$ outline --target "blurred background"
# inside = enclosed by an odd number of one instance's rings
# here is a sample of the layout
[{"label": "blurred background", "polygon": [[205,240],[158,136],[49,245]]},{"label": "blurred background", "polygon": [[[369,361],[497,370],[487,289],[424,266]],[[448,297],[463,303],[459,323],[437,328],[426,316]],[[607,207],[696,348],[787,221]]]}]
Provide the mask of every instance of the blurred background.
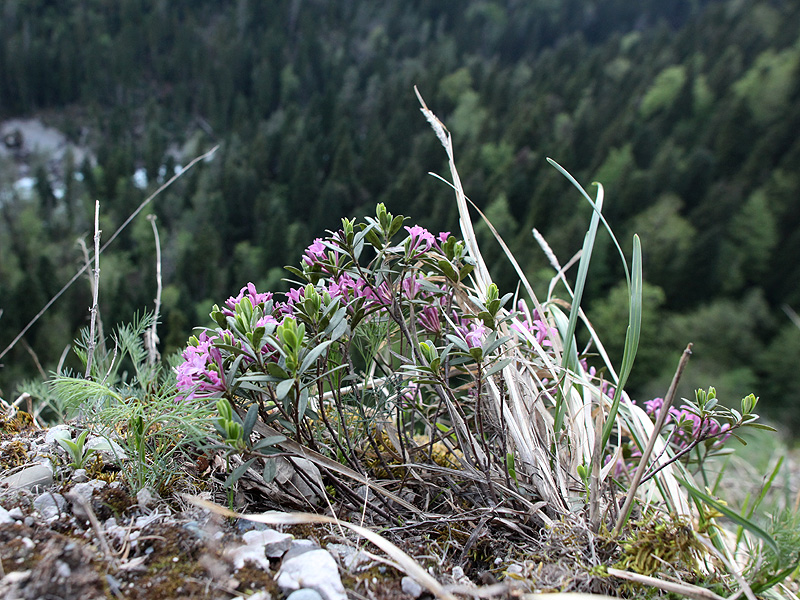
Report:
[{"label": "blurred background", "polygon": [[[312,0],[3,0],[0,17],[0,352],[85,262],[79,239],[92,246],[94,201],[100,200],[102,235],[107,238],[158,186],[197,155],[220,143],[214,160],[198,165],[154,201],[101,256],[100,311],[107,330],[152,307],[156,291],[156,244],[146,214],[156,215],[163,255],[162,353],[179,351],[195,326],[209,325],[208,311],[252,280],[260,289],[285,290],[283,265],[298,263],[303,249],[346,216],[370,215],[378,202],[432,230],[458,230],[452,191],[426,173],[447,174],[445,154],[418,109],[414,84],[454,136],[456,160],[467,193],[498,228],[542,297],[553,272],[531,234],[534,227],[544,235],[563,264],[580,248],[591,209],[544,157],[556,159],[588,188],[595,179],[606,187],[605,215],[627,253],[633,232],[642,236],[646,285],[642,342],[628,390],[639,401],[664,394],[680,354],[690,340],[696,346],[681,392],[711,385],[734,407],[750,391],[762,398],[762,411],[790,437],[800,424],[800,234],[800,3],[780,0],[529,0],[441,2],[437,0],[334,1]],[[78,331],[88,324],[91,289],[82,277],[0,361],[0,396],[12,401],[23,382],[51,372]],[[628,309],[621,262],[606,233],[595,248],[585,306],[616,362],[622,352]],[[515,288],[514,274],[486,227],[477,230],[495,279],[509,292]]]}]

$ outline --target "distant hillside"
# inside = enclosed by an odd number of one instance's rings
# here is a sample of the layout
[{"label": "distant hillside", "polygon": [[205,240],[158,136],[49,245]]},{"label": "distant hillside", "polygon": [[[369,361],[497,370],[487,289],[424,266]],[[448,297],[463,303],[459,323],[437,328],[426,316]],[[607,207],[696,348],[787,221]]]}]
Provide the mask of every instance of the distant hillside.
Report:
[{"label": "distant hillside", "polygon": [[[799,332],[780,307],[800,308],[800,137],[800,6],[794,2],[739,0],[712,2],[668,1],[347,2],[293,1],[223,3],[199,0],[56,3],[41,0],[4,3],[0,24],[0,119],[37,116],[91,149],[97,161],[66,159],[56,169],[43,157],[29,157],[34,194],[27,200],[14,190],[18,166],[7,156],[0,165],[0,185],[8,198],[0,208],[0,345],[2,349],[82,262],[74,238],[89,233],[94,198],[101,201],[104,234],[113,231],[151,189],[178,165],[217,142],[223,145],[213,162],[198,168],[153,204],[163,245],[165,287],[162,333],[166,351],[181,347],[193,326],[205,323],[209,306],[250,280],[278,289],[282,265],[295,262],[309,242],[344,216],[370,211],[378,201],[434,229],[454,226],[454,205],[446,187],[425,174],[445,171],[442,154],[419,112],[412,89],[415,84],[454,133],[457,160],[467,192],[495,223],[543,295],[551,268],[530,235],[535,226],[565,263],[580,246],[590,210],[543,157],[553,157],[587,185],[595,179],[605,184],[607,218],[625,247],[636,230],[643,239],[648,310],[641,355],[631,381],[634,396],[662,392],[680,350],[692,339],[697,344],[685,385],[716,385],[730,400],[754,390],[766,405],[800,420]],[[107,251],[100,306],[110,324],[151,306],[155,290],[155,251],[150,225],[142,217]],[[25,338],[45,369],[55,368],[63,349],[88,316],[89,290],[84,282],[70,291]],[[609,242],[601,242],[595,254],[589,311],[613,352],[621,352],[621,266]],[[1,361],[0,393],[9,398],[19,380],[36,372],[32,357],[21,344]],[[514,276],[485,228],[480,233],[498,280],[510,286]]]}]

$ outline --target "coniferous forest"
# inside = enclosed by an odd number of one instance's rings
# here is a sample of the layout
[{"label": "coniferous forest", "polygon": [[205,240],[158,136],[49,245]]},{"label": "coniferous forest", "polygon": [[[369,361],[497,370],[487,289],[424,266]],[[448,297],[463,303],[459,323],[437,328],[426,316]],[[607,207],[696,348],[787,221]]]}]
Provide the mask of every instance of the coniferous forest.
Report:
[{"label": "coniferous forest", "polygon": [[[152,307],[156,291],[156,245],[147,213],[155,215],[161,243],[163,285],[160,334],[164,355],[182,348],[194,327],[209,324],[209,309],[252,281],[262,289],[281,290],[284,265],[298,263],[306,246],[345,217],[372,214],[378,202],[434,231],[458,229],[451,189],[426,173],[449,173],[442,149],[419,110],[414,85],[451,130],[465,190],[500,232],[538,291],[545,292],[554,270],[530,232],[540,231],[563,265],[580,249],[592,209],[544,158],[554,158],[585,185],[602,181],[606,195],[605,215],[627,252],[634,232],[642,237],[646,302],[640,349],[628,387],[635,399],[663,395],[686,342],[695,343],[685,388],[716,386],[723,401],[755,392],[767,413],[783,425],[800,425],[800,330],[792,320],[800,304],[800,3],[785,0],[601,0],[337,2],[318,0],[113,0],[6,0],[0,9],[0,120],[36,119],[63,132],[80,152],[68,152],[58,161],[34,153],[23,158],[34,185],[27,194],[17,186],[22,158],[6,152],[0,164],[0,352],[85,262],[78,238],[92,247],[94,203],[100,201],[102,236],[109,236],[175,169],[219,143],[214,159],[196,166],[152,202],[101,256],[100,311],[107,330]],[[66,346],[88,322],[92,288],[84,277],[61,297],[0,362],[0,396],[11,398],[23,381],[55,369]],[[590,318],[618,364],[624,342],[627,307],[621,263],[607,234],[598,239],[585,301]],[[476,229],[496,281],[514,286],[515,274],[485,226]]]}]

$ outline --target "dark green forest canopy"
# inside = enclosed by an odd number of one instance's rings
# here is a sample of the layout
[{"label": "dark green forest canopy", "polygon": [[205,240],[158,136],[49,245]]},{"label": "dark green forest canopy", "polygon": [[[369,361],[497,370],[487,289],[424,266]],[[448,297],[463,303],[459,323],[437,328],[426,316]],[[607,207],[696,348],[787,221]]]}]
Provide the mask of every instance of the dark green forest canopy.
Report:
[{"label": "dark green forest canopy", "polygon": [[[74,239],[90,232],[94,199],[101,200],[103,234],[111,233],[146,196],[130,179],[136,168],[145,168],[152,192],[164,164],[167,169],[220,142],[215,160],[194,170],[152,204],[163,242],[164,295],[161,334],[165,352],[181,347],[193,326],[207,323],[207,311],[251,280],[263,288],[280,289],[281,265],[297,262],[305,246],[344,217],[371,212],[378,201],[437,231],[455,228],[455,205],[447,188],[425,173],[446,171],[443,152],[418,110],[413,85],[453,132],[457,162],[468,194],[488,214],[543,295],[552,270],[530,234],[535,226],[564,263],[581,245],[590,210],[544,158],[550,155],[587,185],[598,179],[606,188],[606,216],[626,249],[635,231],[643,238],[647,303],[641,353],[630,384],[635,397],[662,394],[678,355],[688,341],[697,343],[686,386],[716,385],[732,401],[753,390],[773,410],[786,410],[800,422],[800,335],[781,307],[800,308],[800,4],[786,1],[554,1],[384,2],[137,0],[7,1],[0,8],[0,118],[36,116],[91,147],[98,161],[49,168],[42,160],[33,199],[5,192],[0,205],[0,344],[3,348],[72,274],[83,259]],[[155,291],[155,248],[149,223],[141,216],[103,256],[101,310],[109,326],[151,306]],[[587,294],[591,317],[618,361],[626,320],[620,261],[605,238],[596,250]],[[46,370],[54,368],[64,348],[88,318],[89,287],[82,282],[59,301],[25,338]],[[0,393],[10,397],[21,378],[36,373],[32,358],[21,344],[3,359]],[[509,288],[514,275],[485,228],[478,230],[497,281]],[[13,168],[0,168],[0,187],[11,191]]]}]

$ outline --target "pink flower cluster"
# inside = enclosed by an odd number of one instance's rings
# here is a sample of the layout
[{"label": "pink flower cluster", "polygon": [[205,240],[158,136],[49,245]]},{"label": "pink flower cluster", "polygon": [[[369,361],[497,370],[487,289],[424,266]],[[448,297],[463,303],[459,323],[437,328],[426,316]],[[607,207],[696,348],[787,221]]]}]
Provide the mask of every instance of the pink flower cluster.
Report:
[{"label": "pink flower cluster", "polygon": [[554,329],[539,315],[538,311],[534,310],[528,318],[525,304],[523,300],[519,300],[517,307],[517,317],[520,323],[516,323],[512,324],[511,328],[521,334],[524,340],[527,333],[532,336],[541,347],[548,347],[552,346],[551,337],[554,333]]},{"label": "pink flower cluster", "polygon": [[225,305],[222,312],[228,316],[234,316],[236,308],[245,297],[248,298],[253,307],[271,300],[273,296],[272,292],[258,293],[254,284],[251,282],[241,289],[240,292],[236,297],[231,297],[226,300]]},{"label": "pink flower cluster", "polygon": [[182,354],[184,361],[176,368],[177,382],[178,389],[184,394],[183,400],[204,399],[216,397],[226,390],[224,375],[222,354],[219,349],[215,347],[214,343],[220,340],[225,334],[209,336],[204,330],[197,339],[197,345],[189,345]]},{"label": "pink flower cluster", "polygon": [[[718,421],[709,417],[703,418],[686,408],[677,408],[673,406],[669,410],[665,423],[674,422],[678,428],[673,436],[673,440],[679,449],[685,448],[694,440],[716,438],[715,444],[721,445],[731,436],[727,432],[730,426],[726,424],[720,425]],[[657,419],[663,407],[663,398],[656,398],[645,402],[645,410],[653,420]]]}]

